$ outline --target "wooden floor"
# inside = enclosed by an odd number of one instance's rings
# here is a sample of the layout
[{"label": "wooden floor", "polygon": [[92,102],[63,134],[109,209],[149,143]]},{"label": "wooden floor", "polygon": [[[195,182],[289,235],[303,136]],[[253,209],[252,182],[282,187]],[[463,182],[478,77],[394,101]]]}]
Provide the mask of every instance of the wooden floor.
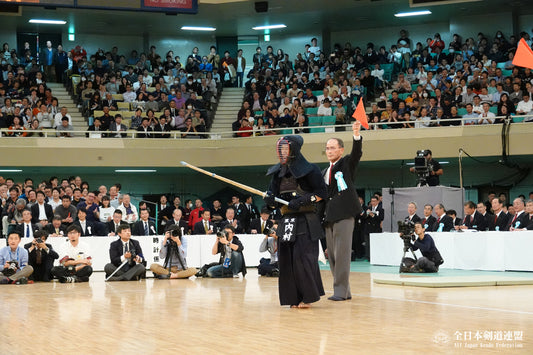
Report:
[{"label": "wooden floor", "polygon": [[[7,285],[0,287],[1,354],[144,354],[350,354],[459,353],[471,348],[482,354],[504,350],[508,353],[533,353],[533,286],[480,287],[439,289],[372,284],[370,273],[351,273],[353,300],[344,302],[333,302],[326,299],[332,293],[332,280],[328,270],[321,271],[327,296],[308,310],[279,307],[277,279],[258,277],[256,269],[249,269],[248,277],[237,279],[146,280],[136,282],[103,283],[104,273],[94,273],[89,283],[79,284],[40,283],[19,286]],[[464,340],[465,332],[471,339]]]}]

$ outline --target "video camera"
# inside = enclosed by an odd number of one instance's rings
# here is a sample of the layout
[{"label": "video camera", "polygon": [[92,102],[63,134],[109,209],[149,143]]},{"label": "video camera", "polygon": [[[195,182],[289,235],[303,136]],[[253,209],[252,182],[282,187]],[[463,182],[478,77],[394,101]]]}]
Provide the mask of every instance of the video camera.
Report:
[{"label": "video camera", "polygon": [[415,224],[413,222],[409,221],[397,221],[398,227],[398,232],[400,233],[400,237],[403,239],[404,243],[404,249],[405,251],[410,249],[412,245],[411,246],[411,242],[413,242],[416,240],[416,236],[414,233],[415,228]]},{"label": "video camera", "polygon": [[427,154],[431,154],[431,150],[418,150],[415,158],[414,159],[414,170],[417,175],[418,185],[421,186],[427,185],[427,181],[433,168],[431,164],[429,164],[426,158]]}]

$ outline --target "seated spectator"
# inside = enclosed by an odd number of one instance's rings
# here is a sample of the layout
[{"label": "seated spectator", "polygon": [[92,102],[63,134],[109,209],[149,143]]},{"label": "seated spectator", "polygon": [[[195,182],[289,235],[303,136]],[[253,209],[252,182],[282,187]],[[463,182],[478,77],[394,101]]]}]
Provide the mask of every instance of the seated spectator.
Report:
[{"label": "seated spectator", "polygon": [[54,216],[51,223],[47,224],[43,229],[50,237],[62,237],[66,235],[66,227],[62,224],[62,220],[61,216],[57,215],[54,215]]},{"label": "seated spectator", "polygon": [[60,257],[50,244],[46,244],[46,240],[48,237],[48,233],[44,231],[36,231],[34,234],[34,240],[31,242],[24,245],[24,247],[28,252],[28,264],[33,268],[33,272],[29,279],[36,281],[41,281],[48,282],[52,279],[51,272],[54,261]]},{"label": "seated spectator", "polygon": [[319,106],[317,114],[319,116],[330,116],[332,115],[332,111],[330,101],[328,98],[326,98],[322,101],[324,102]]},{"label": "seated spectator", "polygon": [[468,201],[464,203],[464,216],[463,223],[459,226],[455,226],[455,230],[466,229],[475,229],[479,231],[483,231],[487,230],[488,226],[485,219],[476,209],[476,205],[472,201]]},{"label": "seated spectator", "polygon": [[205,132],[206,130],[206,123],[203,117],[201,117],[201,111],[199,110],[195,110],[192,119],[192,124],[196,131],[201,132]]},{"label": "seated spectator", "polygon": [[37,190],[36,197],[37,203],[31,206],[32,223],[39,224],[39,227],[42,228],[52,221],[53,215],[53,210],[51,206],[45,202],[45,194],[42,190]]},{"label": "seated spectator", "polygon": [[63,225],[66,229],[66,227],[73,223],[77,215],[77,211],[76,207],[71,205],[71,198],[66,194],[62,196],[62,203],[60,206],[56,207],[55,214],[61,216]]},{"label": "seated spectator", "polygon": [[193,230],[193,234],[202,234],[200,235],[212,234],[214,229],[214,223],[209,219],[211,219],[211,215],[210,210],[203,210],[202,212],[201,210],[201,215],[202,219],[194,224]]},{"label": "seated spectator", "polygon": [[18,137],[19,136],[25,137],[29,134],[26,132],[26,128],[23,125],[22,119],[18,116],[14,116],[11,124],[7,133],[8,136]]},{"label": "seated spectator", "polygon": [[108,91],[105,95],[105,99],[102,101],[102,105],[109,107],[110,111],[116,111],[118,110],[117,101],[113,99],[112,94],[109,92]]},{"label": "seated spectator", "polygon": [[[253,125],[248,119],[244,118],[241,121],[241,125],[238,130],[237,136],[240,137],[249,137],[253,135]],[[252,117],[252,121],[253,123],[253,119]]]},{"label": "seated spectator", "polygon": [[136,222],[138,219],[138,215],[136,207],[132,204],[131,203],[130,195],[126,194],[125,193],[122,197],[122,203],[118,208],[122,213],[122,220],[130,224]]},{"label": "seated spectator", "polygon": [[129,102],[127,103],[133,102],[136,100],[137,94],[132,90],[132,86],[131,83],[128,82],[126,86],[126,91],[122,94],[123,96],[124,102]]},{"label": "seated spectator", "polygon": [[426,128],[431,126],[431,117],[428,116],[428,111],[426,108],[422,108],[420,111],[420,116],[416,119],[415,124],[415,128]]},{"label": "seated spectator", "polygon": [[159,120],[159,123],[155,125],[153,131],[156,132],[162,132],[160,133],[153,133],[154,137],[159,138],[170,138],[170,133],[163,133],[166,132],[170,132],[171,128],[169,124],[168,124],[165,116],[161,116]]},{"label": "seated spectator", "polygon": [[139,212],[140,219],[134,224],[131,231],[131,235],[138,236],[142,236],[157,235],[155,227],[155,223],[149,220],[149,211],[146,209],[141,209]]},{"label": "seated spectator", "polygon": [[53,116],[49,111],[48,107],[45,104],[41,104],[39,113],[36,116],[37,121],[38,119],[40,129],[41,128],[52,128],[52,127],[54,120]]},{"label": "seated spectator", "polygon": [[120,209],[116,209],[113,213],[112,221],[106,222],[107,235],[110,236],[115,236],[117,235],[118,227],[122,225],[129,225],[128,223],[122,220],[122,212]]},{"label": "seated spectator", "polygon": [[530,114],[533,109],[533,102],[530,97],[529,93],[525,92],[527,93],[523,94],[522,101],[520,101],[516,107],[516,113],[519,115],[525,115]]},{"label": "seated spectator", "polygon": [[185,123],[185,127],[181,128],[180,131],[182,132],[181,137],[182,138],[197,138],[200,136],[196,134],[190,134],[192,133],[196,133],[198,132],[192,124],[192,118],[188,117],[190,118],[186,118]]},{"label": "seated spectator", "polygon": [[507,93],[503,93],[501,96],[500,101],[498,104],[498,116],[503,116],[502,110],[505,105],[506,108],[506,115],[516,114],[516,106],[511,102]]},{"label": "seated spectator", "polygon": [[57,126],[56,129],[56,136],[59,137],[73,137],[74,135],[73,130],[74,132],[74,130],[73,126],[69,124],[69,120],[67,117],[63,117],[61,121],[61,125]]},{"label": "seated spectator", "polygon": [[223,236],[217,236],[216,240],[212,248],[212,255],[220,254],[219,265],[213,266],[208,269],[206,275],[213,278],[233,277],[235,278],[239,277],[238,273],[242,273],[243,277],[246,275],[246,269],[244,257],[242,253],[244,247],[238,238],[235,234],[235,228],[231,225],[226,225],[224,228]]},{"label": "seated spectator", "polygon": [[142,108],[138,107],[137,107],[135,111],[134,116],[131,117],[131,122],[130,129],[134,129],[135,130],[141,125],[142,121]]},{"label": "seated spectator", "polygon": [[19,245],[21,241],[21,235],[14,231],[8,234],[7,245],[0,249],[0,284],[27,284],[29,278],[33,272],[33,267],[28,264],[28,251]]},{"label": "seated spectator", "polygon": [[68,239],[59,250],[58,254],[60,258],[60,265],[52,268],[51,273],[53,277],[58,278],[60,283],[88,282],[93,271],[92,266],[92,259],[89,245],[79,240],[81,233],[81,228],[77,225],[72,225],[67,228]]},{"label": "seated spectator", "polygon": [[478,124],[482,125],[483,124],[490,124],[494,123],[495,115],[495,114],[489,111],[490,109],[490,104],[485,102],[484,104],[483,102],[483,111],[479,116]]},{"label": "seated spectator", "polygon": [[21,237],[28,238],[33,238],[36,231],[40,230],[39,225],[32,223],[32,214],[30,210],[24,209],[22,212],[22,220],[16,225],[15,230]]},{"label": "seated spectator", "polygon": [[148,117],[144,117],[142,118],[142,122],[141,124],[136,130],[138,133],[135,135],[139,138],[152,138],[153,136],[153,130],[151,126],[149,124],[149,119]]},{"label": "seated spectator", "polygon": [[164,260],[163,266],[155,263],[150,265],[150,269],[156,278],[165,279],[189,278],[197,273],[196,268],[188,268],[186,259],[187,251],[187,237],[182,234],[182,230],[177,225],[173,224],[168,227],[160,247],[159,256],[160,260]]},{"label": "seated spectator", "polygon": [[310,87],[309,86],[306,90],[306,92],[303,98],[302,105],[305,108],[313,107],[317,107],[317,97],[313,95],[312,91]]},{"label": "seated spectator", "polygon": [[108,137],[115,138],[122,138],[126,137],[126,135],[127,127],[123,124],[122,123],[122,115],[120,114],[116,114],[114,120],[110,125],[109,128],[110,134],[108,134]]},{"label": "seated spectator", "polygon": [[393,88],[400,93],[406,93],[411,92],[411,84],[405,77],[404,73],[399,73],[397,82],[394,86]]},{"label": "seated spectator", "polygon": [[86,133],[86,137],[93,138],[101,138],[106,136],[106,134],[100,132],[104,131],[104,130],[101,124],[100,118],[96,117],[95,119],[94,117],[93,125],[89,126],[88,129],[89,132],[95,132],[93,133]]},{"label": "seated spectator", "polygon": [[73,224],[79,227],[81,232],[81,236],[85,237],[92,236],[96,235],[95,227],[94,223],[89,221],[86,219],[87,215],[87,211],[84,207],[80,207],[77,214],[78,218]]},{"label": "seated spectator", "polygon": [[[109,253],[111,262],[105,265],[104,270],[109,281],[125,281],[138,280],[145,275],[146,262],[143,255],[142,249],[139,242],[131,238],[131,231],[129,225],[122,225],[118,227],[117,232],[119,238],[110,244]],[[111,277],[110,277],[113,273],[115,274]],[[122,265],[125,261],[126,263]]]}]

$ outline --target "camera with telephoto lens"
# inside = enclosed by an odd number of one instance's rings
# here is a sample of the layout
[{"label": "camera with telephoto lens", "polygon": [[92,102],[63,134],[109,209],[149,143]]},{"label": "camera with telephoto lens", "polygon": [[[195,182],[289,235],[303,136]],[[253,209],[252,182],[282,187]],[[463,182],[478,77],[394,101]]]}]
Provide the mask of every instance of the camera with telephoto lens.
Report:
[{"label": "camera with telephoto lens", "polygon": [[9,277],[15,274],[18,268],[18,262],[15,260],[11,260],[13,261],[8,261],[8,265],[2,272],[4,276]]},{"label": "camera with telephoto lens", "polygon": [[271,236],[272,234],[276,234],[276,229],[274,228],[266,228],[263,230],[263,234],[267,236]]},{"label": "camera with telephoto lens", "polygon": [[218,239],[219,238],[227,238],[227,232],[225,230],[221,230],[216,233]]}]

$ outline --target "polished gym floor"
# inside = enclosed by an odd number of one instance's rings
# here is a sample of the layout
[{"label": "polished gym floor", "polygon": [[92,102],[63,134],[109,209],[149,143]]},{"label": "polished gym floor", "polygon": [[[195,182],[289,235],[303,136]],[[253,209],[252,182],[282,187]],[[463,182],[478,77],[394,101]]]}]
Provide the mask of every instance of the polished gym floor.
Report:
[{"label": "polished gym floor", "polygon": [[[533,353],[533,286],[466,287],[456,288],[431,288],[379,285],[372,283],[372,275],[397,272],[397,268],[371,266],[366,262],[353,262],[351,278],[353,300],[338,302],[326,300],[332,293],[332,280],[328,267],[323,267],[322,274],[326,295],[310,309],[292,309],[278,305],[277,279],[260,277],[255,269],[249,269],[246,278],[228,279],[157,280],[150,278],[140,281],[105,283],[103,273],[94,273],[89,283],[61,284],[57,282],[28,285],[2,285],[0,294],[1,354],[166,354],[350,354],[354,353],[377,354],[463,353],[467,351],[482,352]],[[484,272],[440,270],[444,275],[488,275]],[[511,273],[532,279],[531,273]]]}]

